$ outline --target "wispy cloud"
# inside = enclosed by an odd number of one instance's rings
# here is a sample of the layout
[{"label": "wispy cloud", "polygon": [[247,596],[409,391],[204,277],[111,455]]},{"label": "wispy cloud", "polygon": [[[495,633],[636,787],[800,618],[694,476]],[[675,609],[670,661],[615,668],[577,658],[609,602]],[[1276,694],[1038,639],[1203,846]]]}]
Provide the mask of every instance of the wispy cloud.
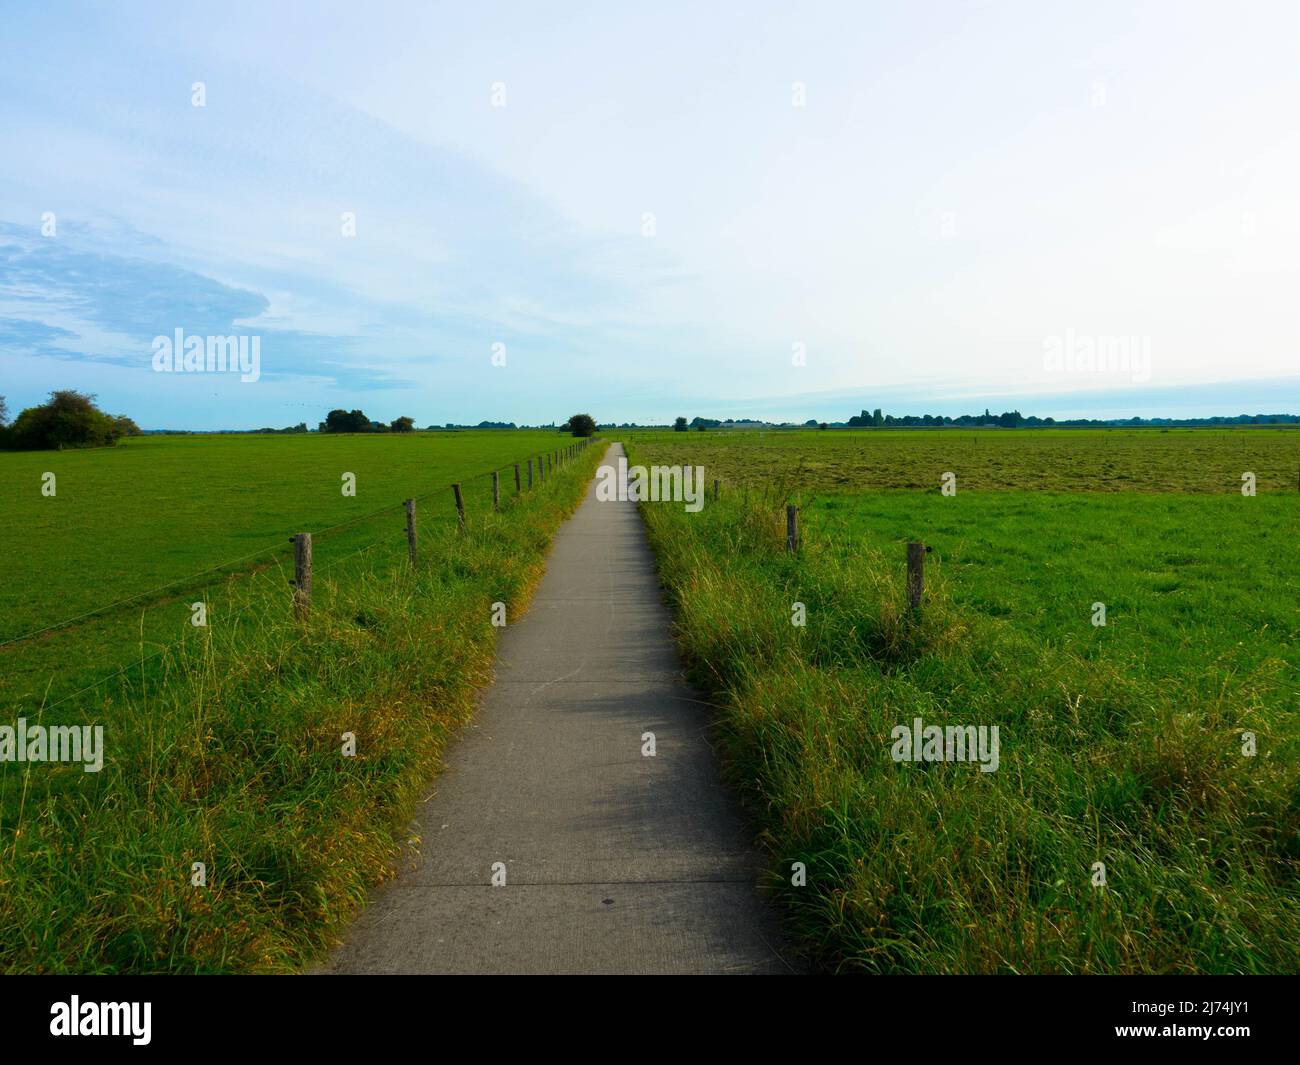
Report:
[{"label": "wispy cloud", "polygon": [[[70,365],[79,361],[105,399],[153,425],[274,424],[292,406],[337,407],[362,390],[380,418],[408,412],[421,421],[562,418],[575,403],[605,417],[672,417],[684,403],[828,394],[951,396],[1061,390],[1043,371],[1043,337],[1063,333],[1135,335],[1152,340],[1154,390],[1226,378],[1275,378],[1293,365],[1300,332],[1288,308],[1300,274],[1293,252],[1300,225],[1291,190],[1300,179],[1300,146],[1292,120],[1300,77],[1288,51],[1300,14],[1286,13],[1271,33],[1198,8],[1169,36],[1167,14],[1140,4],[1122,18],[1053,12],[1031,2],[964,8],[937,22],[921,10],[755,3],[739,31],[733,12],[670,1],[649,13],[574,6],[546,18],[527,5],[371,4],[360,19],[348,4],[231,2],[214,8],[153,4],[28,7],[5,15],[11,40],[40,42],[0,64],[0,315],[15,321],[0,334],[11,405],[71,383]],[[174,329],[264,336],[264,375],[222,410],[200,391],[148,371],[149,340]],[[39,235],[45,212],[58,216],[57,236]],[[1222,61],[1207,81],[1203,59],[1209,47]],[[493,84],[507,86],[508,106],[492,107]],[[792,106],[792,82],[806,86],[806,106]],[[193,83],[205,84],[205,107],[192,106]],[[489,361],[496,344],[508,350],[505,368]]]}]

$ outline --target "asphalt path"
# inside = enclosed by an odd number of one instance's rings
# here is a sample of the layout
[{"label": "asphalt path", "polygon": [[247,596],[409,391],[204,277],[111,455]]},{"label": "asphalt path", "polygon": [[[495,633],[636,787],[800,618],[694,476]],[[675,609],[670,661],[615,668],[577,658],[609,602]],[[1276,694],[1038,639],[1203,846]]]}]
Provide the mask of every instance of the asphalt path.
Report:
[{"label": "asphalt path", "polygon": [[[707,732],[710,710],[684,681],[648,542],[634,502],[599,501],[593,484],[585,499],[553,541],[547,569],[525,616],[509,620],[499,639],[495,681],[485,692],[475,722],[449,745],[444,766],[412,827],[420,842],[413,866],[376,891],[324,973],[778,973],[791,971],[770,910],[756,889],[759,865],[744,819],[722,782]],[[624,451],[614,443],[603,460],[613,465]],[[653,733],[654,755],[647,755],[647,733]]]}]

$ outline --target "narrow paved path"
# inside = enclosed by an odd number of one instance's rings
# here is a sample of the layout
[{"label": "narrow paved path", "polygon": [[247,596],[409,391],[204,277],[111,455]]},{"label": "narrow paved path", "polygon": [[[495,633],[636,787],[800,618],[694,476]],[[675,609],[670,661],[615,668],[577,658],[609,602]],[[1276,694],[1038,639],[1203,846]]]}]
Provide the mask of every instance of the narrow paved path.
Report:
[{"label": "narrow paved path", "polygon": [[[634,503],[598,502],[592,484],[584,503],[556,536],[546,572],[527,614],[501,633],[495,683],[486,693],[475,724],[452,743],[431,797],[419,808],[415,830],[422,840],[417,866],[378,891],[324,971],[384,973],[554,973],[787,972],[769,911],[756,892],[757,863],[737,809],[723,786],[705,732],[709,711],[683,682],[645,534]],[[492,866],[505,863],[506,886],[491,887]],[[657,754],[642,756],[644,732],[654,732]],[[603,461],[614,464],[624,450],[615,443]]]}]

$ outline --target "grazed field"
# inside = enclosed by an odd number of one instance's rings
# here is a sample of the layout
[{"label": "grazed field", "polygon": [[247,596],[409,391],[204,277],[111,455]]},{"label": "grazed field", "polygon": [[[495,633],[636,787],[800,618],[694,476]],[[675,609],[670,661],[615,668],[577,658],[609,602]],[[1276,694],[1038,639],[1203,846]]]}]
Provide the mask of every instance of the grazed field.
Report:
[{"label": "grazed field", "polygon": [[[671,504],[642,507],[695,675],[714,695],[730,771],[762,820],[772,854],[772,883],[816,957],[826,966],[892,972],[1293,972],[1300,968],[1300,723],[1299,492],[1279,479],[1290,439],[1278,433],[1245,442],[1260,485],[1257,498],[1243,498],[1223,440],[1183,436],[1189,450],[1180,459],[1173,435],[1127,433],[1112,445],[1116,469],[1163,469],[1156,492],[1116,492],[1112,477],[1094,491],[972,491],[993,469],[1022,488],[1044,478],[1081,488],[1095,455],[1058,455],[1049,471],[1027,458],[1048,448],[1103,446],[1089,433],[1042,444],[986,433],[971,450],[1006,450],[976,473],[937,454],[906,460],[934,477],[848,462],[856,448],[814,432],[751,440],[705,434],[662,434],[631,443],[635,461],[699,464],[724,484],[722,499],[694,516]],[[972,764],[894,762],[890,730],[917,717],[930,724],[999,726],[1001,766],[986,774]],[[915,618],[904,607],[904,543],[927,542],[927,602]],[[800,504],[802,550],[786,557],[782,506]],[[929,491],[869,490],[904,476],[918,478]],[[939,466],[959,473],[957,496],[938,495]],[[790,885],[790,862],[807,863],[808,886]],[[790,624],[795,602],[806,605],[806,626]],[[1106,887],[1092,886],[1095,862],[1106,864]],[[1137,451],[1148,440],[1160,453],[1144,465]],[[1097,602],[1107,604],[1106,627],[1091,624]],[[901,440],[877,443],[877,458],[905,445]],[[1254,735],[1258,753],[1242,754],[1246,732]]]},{"label": "grazed field", "polygon": [[[493,515],[487,493],[467,494],[468,530],[458,535],[453,519],[420,521],[420,560],[409,566],[400,506],[327,571],[318,566],[310,621],[294,621],[284,569],[274,565],[243,576],[214,596],[207,628],[192,628],[186,603],[174,603],[173,633],[143,665],[58,703],[6,702],[0,724],[104,726],[104,759],[98,773],[73,765],[0,762],[0,972],[213,972],[293,970],[317,955],[339,933],[372,884],[392,870],[415,801],[434,773],[449,733],[470,717],[477,689],[488,680],[495,644],[491,604],[501,602],[512,619],[525,608],[551,536],[582,495],[596,461],[596,448]],[[94,625],[41,641],[73,658],[47,664],[75,671],[96,654]],[[302,519],[289,500],[274,494],[262,498],[269,531],[291,510],[294,526]],[[180,466],[199,478],[209,456],[200,442],[182,442]],[[141,658],[149,647],[110,627],[109,652]],[[414,462],[387,486],[401,498],[424,467]],[[165,552],[167,541],[135,541],[124,533],[117,543]],[[459,469],[470,472],[485,456],[466,447]],[[507,457],[528,454],[535,441],[518,437]],[[374,457],[375,481],[399,459]],[[355,756],[344,756],[344,733],[355,736]],[[195,862],[203,862],[206,884],[193,883]],[[111,464],[117,457],[101,451],[83,457]],[[573,441],[547,435],[548,450]],[[17,643],[6,650],[6,663],[16,662]],[[244,438],[256,454],[266,441]],[[368,482],[363,469],[358,478],[361,499]]]},{"label": "grazed field", "polygon": [[1055,430],[977,430],[943,429],[844,431],[633,432],[621,434],[630,444],[652,446],[657,462],[701,464],[734,485],[781,485],[795,491],[866,488],[938,489],[943,472],[956,473],[959,487],[972,490],[1167,491],[1239,494],[1244,471],[1254,472],[1260,492],[1300,489],[1300,431],[1262,428],[1234,430],[1143,429]]},{"label": "grazed field", "polygon": [[[455,523],[451,482],[461,482],[468,513],[482,513],[491,507],[490,470],[556,450],[567,441],[551,432],[481,432],[394,435],[177,436],[130,438],[114,449],[0,454],[0,492],[7,504],[0,526],[0,556],[6,560],[0,602],[0,702],[25,707],[64,698],[140,655],[150,655],[174,641],[188,625],[191,602],[208,597],[215,611],[237,608],[242,592],[228,580],[262,566],[283,588],[291,574],[290,534],[313,531],[316,572],[326,573],[375,541],[405,542],[403,500],[415,496],[422,529]],[[14,644],[6,641],[123,600],[119,608]],[[45,498],[40,492],[44,470],[56,473],[57,495]],[[342,495],[342,473],[356,474],[356,496]],[[502,495],[513,495],[513,469],[502,472]]]}]

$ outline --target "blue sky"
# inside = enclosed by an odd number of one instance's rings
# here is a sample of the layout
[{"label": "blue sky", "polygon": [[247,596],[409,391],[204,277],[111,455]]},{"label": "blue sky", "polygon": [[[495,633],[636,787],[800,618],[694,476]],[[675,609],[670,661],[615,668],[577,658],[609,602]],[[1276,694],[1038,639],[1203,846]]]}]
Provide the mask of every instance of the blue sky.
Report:
[{"label": "blue sky", "polygon": [[[1300,8],[1290,4],[1092,3],[595,4],[52,4],[6,10],[0,65],[0,385],[13,411],[60,387],[81,387],[148,427],[211,428],[316,423],[329,408],[359,406],[382,420],[548,422],[585,408],[602,420],[667,420],[676,415],[844,418],[866,405],[904,413],[955,413],[1003,405],[1054,417],[1300,411],[1300,321],[1293,311],[1300,272]],[[151,340],[180,328],[188,334],[261,336],[260,379],[153,372]],[[1047,367],[1044,346],[1062,336],[1130,340],[1150,355],[1149,373]],[[193,83],[204,83],[206,106],[192,106]],[[343,213],[355,216],[356,236],[343,236]]]}]

